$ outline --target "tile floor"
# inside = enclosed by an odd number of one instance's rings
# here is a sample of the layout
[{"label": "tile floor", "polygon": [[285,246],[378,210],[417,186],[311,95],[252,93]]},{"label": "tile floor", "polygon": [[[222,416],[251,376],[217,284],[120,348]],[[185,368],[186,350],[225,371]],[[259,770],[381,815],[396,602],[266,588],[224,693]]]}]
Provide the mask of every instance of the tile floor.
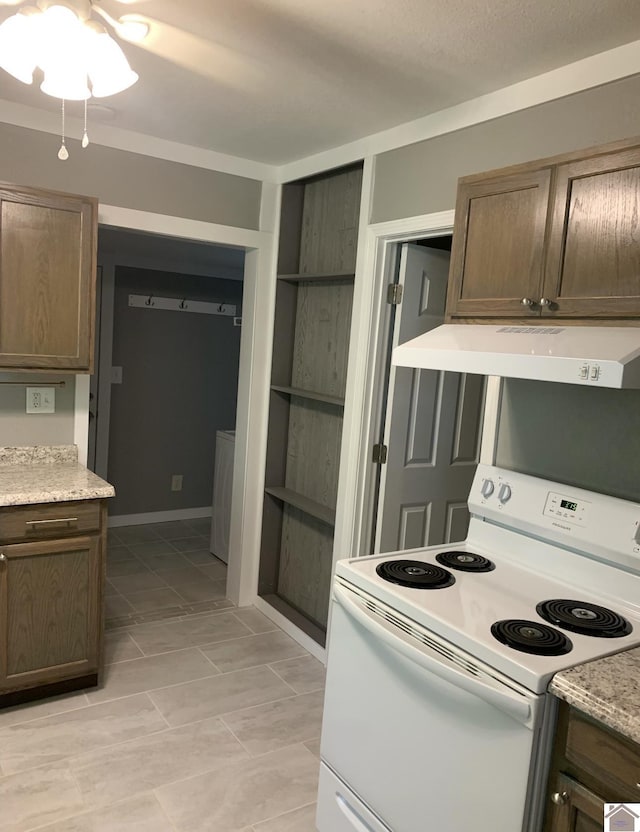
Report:
[{"label": "tile floor", "polygon": [[110,627],[139,623],[189,613],[218,609],[231,605],[226,599],[226,565],[209,553],[210,518],[203,519],[114,528],[109,530],[106,599],[106,618]]},{"label": "tile floor", "polygon": [[[186,528],[181,524],[117,529],[111,536],[108,560],[112,602],[106,644],[106,670],[102,687],[0,712],[0,832],[252,832],[313,832],[325,668],[256,609],[235,609],[224,597],[224,565],[212,558],[203,544],[205,525],[195,520]],[[203,588],[196,601],[196,585]]]}]

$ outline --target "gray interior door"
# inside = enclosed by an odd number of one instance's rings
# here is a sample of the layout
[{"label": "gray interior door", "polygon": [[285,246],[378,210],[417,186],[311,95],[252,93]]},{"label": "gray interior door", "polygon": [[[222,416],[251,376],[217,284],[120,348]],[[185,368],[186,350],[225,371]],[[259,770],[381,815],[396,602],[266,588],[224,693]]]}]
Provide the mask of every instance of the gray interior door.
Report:
[{"label": "gray interior door", "polygon": [[[469,518],[466,502],[479,456],[485,377],[391,366],[390,370],[384,442],[388,449],[386,464],[382,465],[376,527],[375,552],[386,552],[461,540],[466,536]],[[444,316],[450,253],[405,243],[401,251],[399,281],[403,286],[403,296],[395,318],[392,340],[393,346],[411,339],[441,324]]]}]

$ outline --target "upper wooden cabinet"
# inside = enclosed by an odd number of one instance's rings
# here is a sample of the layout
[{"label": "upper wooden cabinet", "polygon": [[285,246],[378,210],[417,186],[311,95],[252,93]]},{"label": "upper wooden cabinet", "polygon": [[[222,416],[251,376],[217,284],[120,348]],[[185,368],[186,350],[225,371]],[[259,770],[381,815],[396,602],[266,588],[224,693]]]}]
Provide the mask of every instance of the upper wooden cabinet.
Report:
[{"label": "upper wooden cabinet", "polygon": [[6,185],[0,185],[0,368],[11,370],[48,370],[82,372],[92,372],[94,326],[97,223],[97,199]]},{"label": "upper wooden cabinet", "polygon": [[556,168],[544,290],[545,296],[552,301],[552,307],[543,309],[543,314],[567,317],[640,317],[640,147],[627,150],[561,165]]},{"label": "upper wooden cabinet", "polygon": [[450,314],[465,316],[514,316],[535,311],[533,305],[523,307],[521,299],[539,297],[544,265],[545,230],[550,190],[551,171],[547,169],[490,178],[484,181],[460,184],[457,199],[448,304]]},{"label": "upper wooden cabinet", "polygon": [[447,309],[449,320],[472,318],[568,319],[619,319],[640,317],[640,146],[630,144],[599,148],[487,174],[459,180]]}]

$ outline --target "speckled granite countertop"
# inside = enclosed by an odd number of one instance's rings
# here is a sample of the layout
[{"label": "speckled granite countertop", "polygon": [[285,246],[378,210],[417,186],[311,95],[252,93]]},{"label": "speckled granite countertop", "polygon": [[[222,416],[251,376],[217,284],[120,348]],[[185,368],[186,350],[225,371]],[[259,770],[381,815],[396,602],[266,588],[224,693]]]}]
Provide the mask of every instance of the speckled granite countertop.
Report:
[{"label": "speckled granite countertop", "polygon": [[560,672],[553,678],[550,689],[555,695],[635,742],[640,743],[640,647],[609,656]]},{"label": "speckled granite countertop", "polygon": [[10,448],[6,447],[0,448],[0,506],[7,506],[42,503],[105,498],[114,496],[115,492],[112,486],[78,463],[77,448],[74,444],[62,446],[42,446]]}]

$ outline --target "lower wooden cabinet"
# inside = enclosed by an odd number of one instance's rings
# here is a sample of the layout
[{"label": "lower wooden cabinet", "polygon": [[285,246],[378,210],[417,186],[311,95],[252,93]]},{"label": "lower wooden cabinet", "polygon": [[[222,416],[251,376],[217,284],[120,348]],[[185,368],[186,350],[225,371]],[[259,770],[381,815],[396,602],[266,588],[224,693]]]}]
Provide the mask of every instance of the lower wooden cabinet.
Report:
[{"label": "lower wooden cabinet", "polygon": [[561,703],[548,788],[544,831],[549,832],[601,832],[605,828],[605,804],[640,803],[640,746],[589,717],[577,709]]},{"label": "lower wooden cabinet", "polygon": [[[0,706],[64,690],[96,684],[101,662],[103,608],[103,550],[101,529],[92,534],[77,533],[74,523],[59,523],[58,518],[50,518],[51,506],[34,506],[3,510],[0,520],[0,527],[24,524],[27,542],[0,544]],[[38,523],[43,523],[42,531],[34,531]],[[66,504],[56,504],[57,514]],[[48,539],[32,539],[40,534]]]},{"label": "lower wooden cabinet", "polygon": [[566,775],[559,773],[551,785],[551,815],[549,828],[550,832],[602,832],[604,825],[604,798],[595,794],[579,783]]}]

